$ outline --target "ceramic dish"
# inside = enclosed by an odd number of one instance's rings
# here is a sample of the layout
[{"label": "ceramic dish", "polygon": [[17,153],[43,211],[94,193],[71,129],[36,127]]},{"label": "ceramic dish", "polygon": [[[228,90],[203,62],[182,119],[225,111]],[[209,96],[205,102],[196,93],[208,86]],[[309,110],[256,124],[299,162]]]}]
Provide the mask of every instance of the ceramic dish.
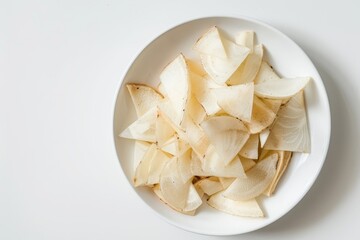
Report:
[{"label": "ceramic dish", "polygon": [[249,218],[232,216],[213,209],[204,203],[195,216],[189,216],[181,214],[173,210],[160,201],[149,188],[134,188],[139,197],[152,209],[168,222],[185,230],[208,235],[231,235],[249,232],[263,227],[277,220],[289,211],[303,198],[315,181],[322,167],[326,157],[330,136],[330,113],[327,95],[322,80],[313,64],[299,46],[282,33],[270,26],[255,20],[244,18],[218,17],[208,17],[189,21],[172,28],[159,36],[144,48],[142,52],[135,59],[124,76],[116,99],[113,126],[115,145],[119,161],[125,175],[132,186],[133,162],[133,151],[134,141],[119,138],[118,134],[127,126],[136,119],[135,111],[129,95],[125,87],[126,83],[144,83],[155,87],[159,82],[159,74],[164,67],[181,52],[186,56],[191,58],[196,54],[191,48],[202,33],[215,24],[230,35],[243,30],[255,30],[257,41],[264,44],[267,58],[281,76],[310,76],[314,79],[306,88],[305,92],[306,102],[311,139],[311,154],[294,154],[289,167],[283,177],[273,197],[262,199],[259,202],[266,216],[265,218]]}]

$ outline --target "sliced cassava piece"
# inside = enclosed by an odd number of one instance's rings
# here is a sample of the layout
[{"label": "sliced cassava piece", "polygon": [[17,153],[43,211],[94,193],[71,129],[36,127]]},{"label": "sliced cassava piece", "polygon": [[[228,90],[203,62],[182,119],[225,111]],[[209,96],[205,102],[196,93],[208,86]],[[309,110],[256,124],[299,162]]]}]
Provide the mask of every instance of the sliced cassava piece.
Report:
[{"label": "sliced cassava piece", "polygon": [[268,128],[260,132],[259,136],[260,138],[260,147],[263,148],[267,140],[269,135],[270,135],[270,129]]},{"label": "sliced cassava piece", "polygon": [[183,130],[181,124],[184,116],[180,116],[178,115],[176,110],[175,110],[173,105],[168,97],[163,98],[158,105],[158,114],[162,116],[167,122],[177,133]]},{"label": "sliced cassava piece", "polygon": [[245,60],[229,79],[228,78],[227,84],[232,85],[244,84],[246,83],[253,82],[260,68],[263,56],[263,46],[264,45],[260,44],[254,47],[254,51],[249,54]]},{"label": "sliced cassava piece", "polygon": [[184,209],[184,211],[194,211],[203,204],[201,197],[197,190],[194,186],[193,184],[190,184],[188,196],[186,203],[186,205]]},{"label": "sliced cassava piece", "polygon": [[225,83],[232,75],[246,58],[250,51],[248,48],[238,45],[230,41],[225,39],[223,44],[228,47],[227,51],[228,57],[225,59],[216,57],[211,55],[201,54],[200,56],[202,64],[204,68],[207,73],[216,83],[221,84]]},{"label": "sliced cassava piece", "polygon": [[204,54],[220,58],[225,59],[227,58],[227,54],[223,44],[222,38],[220,35],[218,28],[214,26],[211,28],[204,34],[199,38],[194,46],[194,50],[201,54]]},{"label": "sliced cassava piece", "polygon": [[188,115],[192,120],[195,124],[199,125],[206,117],[206,113],[204,109],[197,99],[192,95],[191,96],[189,99],[187,106],[187,111],[186,111]]},{"label": "sliced cassava piece", "polygon": [[188,119],[187,123],[186,124],[186,129],[185,133],[186,139],[188,143],[191,147],[194,152],[200,157],[198,158],[203,158],[209,146],[209,141],[205,134],[205,133],[202,128],[201,128],[191,120]]},{"label": "sliced cassava piece", "polygon": [[187,59],[187,63],[188,67],[190,73],[193,73],[197,75],[202,76],[206,75],[206,73],[203,68],[200,62],[194,59]]},{"label": "sliced cassava piece", "polygon": [[239,153],[240,156],[245,158],[252,159],[258,159],[259,140],[259,134],[251,134],[249,138],[245,144],[241,149]]},{"label": "sliced cassava piece", "polygon": [[286,151],[276,151],[270,150],[268,154],[270,154],[274,152],[277,152],[279,156],[279,159],[276,168],[276,173],[272,181],[268,187],[264,192],[263,194],[264,194],[269,197],[273,194],[278,184],[278,183],[283,175],[290,161],[292,156],[292,152]]},{"label": "sliced cassava piece", "polygon": [[146,113],[139,118],[124,130],[121,132],[119,136],[125,138],[129,139],[140,140],[150,142],[156,142],[156,126],[157,112],[157,108],[155,107],[151,109]]},{"label": "sliced cassava piece", "polygon": [[214,116],[216,117],[211,117],[202,122],[201,126],[207,136],[210,143],[214,146],[216,151],[219,156],[221,156],[225,164],[226,165],[230,163],[238,153],[243,146],[249,138],[249,134],[246,128],[243,123],[239,120],[235,118],[228,116]]},{"label": "sliced cassava piece", "polygon": [[169,155],[168,155],[159,149],[157,148],[154,155],[153,156],[150,161],[149,176],[148,175],[147,185],[151,185],[158,184],[160,180],[160,176],[164,167],[166,164],[170,159]]},{"label": "sliced cassava piece", "polygon": [[176,134],[172,137],[162,145],[161,149],[165,152],[166,152],[174,156],[180,156],[187,151],[190,147],[188,143],[179,138],[177,134]]},{"label": "sliced cassava piece", "polygon": [[168,206],[176,211],[186,215],[194,216],[196,212],[196,210],[191,211],[187,211],[189,212],[180,209],[173,206],[167,202],[166,201],[164,198],[160,188],[160,185],[156,185],[152,188],[157,197],[164,203]]},{"label": "sliced cassava piece", "polygon": [[186,182],[192,179],[193,175],[191,169],[191,150],[189,149],[180,156],[178,158],[178,166],[179,172],[182,178],[183,182]]},{"label": "sliced cassava piece", "polygon": [[252,115],[251,120],[250,122],[246,122],[244,123],[247,127],[248,128],[250,133],[253,134],[259,133],[268,127],[272,124],[276,116],[276,115],[266,104],[261,101],[258,97],[254,96],[253,105]]},{"label": "sliced cassava piece", "polygon": [[196,185],[197,182],[201,180],[202,179],[198,179],[198,180],[194,182],[194,179],[193,181],[193,185],[195,188],[200,198],[202,199],[205,194],[199,185]]},{"label": "sliced cassava piece", "polygon": [[134,185],[136,186],[153,185],[159,183],[160,175],[165,165],[170,158],[170,157],[163,152],[157,148],[155,144],[152,144],[144,155],[137,168],[136,168],[134,180]]},{"label": "sliced cassava piece", "polygon": [[[261,99],[262,102],[270,109],[276,114],[277,114],[280,108],[283,101],[282,100],[274,99]],[[263,130],[259,133],[260,143],[260,147],[263,148],[267,140],[270,133],[270,129],[271,129],[275,121],[275,119],[267,128]]]},{"label": "sliced cassava piece", "polygon": [[189,191],[189,188],[191,184],[191,181],[184,182],[179,170],[178,163],[178,159],[174,157],[167,162],[160,176],[160,188],[164,199],[168,204],[177,209],[183,210],[185,208]]},{"label": "sliced cassava piece", "polygon": [[213,95],[217,101],[217,104],[227,113],[232,116],[245,121],[248,122],[251,120],[252,109],[253,105],[254,87],[253,83],[243,84],[239,85],[220,88],[216,88],[212,89]]},{"label": "sliced cassava piece", "polygon": [[153,108],[156,107],[159,102],[163,97],[156,90],[151,87],[141,84],[127,84],[126,86],[129,92],[135,108],[138,117],[140,117]]},{"label": "sliced cassava piece", "polygon": [[216,113],[221,109],[219,105],[218,106],[217,101],[214,95],[211,91],[211,88],[216,86],[217,85],[213,84],[209,77],[205,76],[201,76],[194,73],[191,73],[191,84],[192,92],[195,97],[202,106],[208,115],[212,115]]},{"label": "sliced cassava piece", "polygon": [[136,168],[133,180],[135,188],[136,187],[141,186],[145,186],[147,183],[149,175],[149,172],[151,161],[156,152],[157,148],[155,144],[151,144],[143,156]]},{"label": "sliced cassava piece", "polygon": [[280,80],[280,77],[275,73],[273,69],[267,62],[263,61],[262,62],[260,68],[254,80],[254,83],[257,84],[268,82],[270,81],[270,82],[278,80]]},{"label": "sliced cassava piece", "polygon": [[227,165],[222,156],[217,153],[214,146],[210,145],[208,150],[206,153],[202,162],[202,169],[207,175],[208,176],[227,177],[229,178],[234,177],[238,177],[245,178],[246,176],[244,169],[240,160],[238,156],[235,156]]},{"label": "sliced cassava piece", "polygon": [[203,163],[202,161],[197,154],[193,151],[191,155],[191,162],[190,167],[191,171],[194,176],[199,176],[204,177],[211,176],[212,174],[208,172],[206,172],[203,168]]},{"label": "sliced cassava piece", "polygon": [[270,108],[276,115],[279,110],[281,106],[282,102],[282,100],[274,99],[261,99],[264,104],[265,102],[265,105],[269,108]]},{"label": "sliced cassava piece", "polygon": [[256,199],[252,199],[245,201],[235,201],[228,198],[224,197],[223,192],[219,192],[214,195],[211,196],[207,202],[210,206],[216,209],[232,215],[240,216],[245,217],[264,217],[264,214],[257,202]]},{"label": "sliced cassava piece", "polygon": [[135,172],[137,167],[141,161],[143,157],[151,145],[150,143],[142,141],[135,141],[134,148],[134,153],[133,157],[134,161],[134,174]]},{"label": "sliced cassava piece", "polygon": [[164,198],[160,188],[160,185],[155,185],[153,188],[154,193],[159,197],[159,199],[172,208],[177,211],[184,214],[193,216],[194,215],[195,215],[196,210],[200,205],[201,207],[202,202],[201,198],[194,186],[191,184],[189,188],[188,197],[186,201],[186,204],[184,209],[180,209],[173,206],[167,202],[166,203],[166,199]]},{"label": "sliced cassava piece", "polygon": [[310,152],[310,137],[307,123],[307,119],[305,106],[304,99],[304,95],[303,90],[289,100],[287,104],[279,110],[277,119],[272,128],[269,136],[265,144],[264,149],[273,150],[280,150],[298,152],[303,152],[307,153]]},{"label": "sliced cassava piece", "polygon": [[167,94],[162,83],[160,82],[157,88],[157,90],[162,96],[167,97],[166,94]]},{"label": "sliced cassava piece", "polygon": [[209,196],[210,196],[218,192],[223,190],[223,185],[222,185],[217,177],[208,177],[210,178],[206,178],[202,179],[195,183],[195,185],[199,186],[201,188],[203,192]]},{"label": "sliced cassava piece", "polygon": [[200,58],[205,71],[213,80],[219,84],[225,83],[229,78],[236,70],[244,60],[250,52],[249,48],[242,46],[236,44],[222,36],[221,35],[216,27],[213,27],[205,34],[198,40],[194,47],[195,50],[200,54]]},{"label": "sliced cassava piece", "polygon": [[219,177],[219,180],[223,187],[223,189],[225,189],[229,187],[236,178],[235,178]]},{"label": "sliced cassava piece", "polygon": [[274,81],[269,81],[261,83],[255,85],[255,94],[260,97],[274,99],[285,99],[289,98],[293,96],[303,89],[304,89],[306,85],[307,85],[311,78],[309,77],[300,77],[296,78],[284,78]]},{"label": "sliced cassava piece", "polygon": [[242,31],[236,34],[235,37],[235,42],[236,44],[244,46],[250,49],[250,53],[254,52],[253,51],[254,43],[254,35],[255,35],[254,31],[250,30],[245,30],[247,31]]},{"label": "sliced cassava piece", "polygon": [[175,132],[175,131],[173,128],[163,116],[164,115],[157,114],[156,125],[156,132],[155,130],[156,138],[156,142],[159,147],[162,147],[168,140],[174,136]]},{"label": "sliced cassava piece", "polygon": [[160,80],[166,93],[166,95],[169,99],[172,105],[176,115],[177,122],[174,124],[181,126],[182,121],[185,113],[186,104],[188,99],[190,90],[189,77],[189,73],[188,68],[185,57],[181,53],[171,62],[167,65],[160,75]]},{"label": "sliced cassava piece", "polygon": [[244,171],[246,172],[252,168],[252,167],[256,165],[256,164],[255,160],[242,157],[239,157],[243,167]]},{"label": "sliced cassava piece", "polygon": [[246,173],[247,178],[237,178],[223,193],[225,197],[236,201],[241,200],[249,200],[258,196],[264,192],[267,188],[271,182],[275,175],[276,171],[276,166],[278,159],[278,154],[275,153],[258,163]]}]

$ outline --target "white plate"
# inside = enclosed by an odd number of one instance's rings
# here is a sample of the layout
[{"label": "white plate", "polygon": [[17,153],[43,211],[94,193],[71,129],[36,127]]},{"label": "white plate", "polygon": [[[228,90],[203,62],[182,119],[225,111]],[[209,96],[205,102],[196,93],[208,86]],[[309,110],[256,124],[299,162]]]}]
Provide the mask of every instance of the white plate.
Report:
[{"label": "white plate", "polygon": [[190,21],[177,26],[162,34],[150,43],[137,57],[131,65],[123,79],[115,104],[114,123],[114,137],[116,149],[121,166],[130,184],[133,171],[133,141],[121,139],[116,136],[137,117],[129,95],[124,87],[126,83],[145,83],[156,87],[159,81],[158,76],[165,65],[181,52],[188,57],[194,57],[193,45],[202,33],[215,24],[230,35],[242,30],[250,29],[256,31],[257,41],[264,44],[266,51],[266,57],[274,67],[280,75],[289,77],[300,76],[312,76],[313,80],[306,88],[305,93],[311,139],[311,154],[295,154],[273,197],[263,199],[259,201],[266,215],[266,218],[246,218],[229,215],[210,208],[206,203],[200,208],[195,216],[188,216],[180,214],[163,204],[151,191],[144,188],[136,188],[135,190],[140,198],[157,213],[170,223],[186,230],[198,233],[212,235],[229,235],[245,233],[261,228],[277,220],[289,211],[299,202],[312,186],[320,171],[325,160],[330,138],[330,113],[327,95],[321,79],[313,64],[299,46],[282,33],[272,27],[260,22],[246,18],[210,17]]}]

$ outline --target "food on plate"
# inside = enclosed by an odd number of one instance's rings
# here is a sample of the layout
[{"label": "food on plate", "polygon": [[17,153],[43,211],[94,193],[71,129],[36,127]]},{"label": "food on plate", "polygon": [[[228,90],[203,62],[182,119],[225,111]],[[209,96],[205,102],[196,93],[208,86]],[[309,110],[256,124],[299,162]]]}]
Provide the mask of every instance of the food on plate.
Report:
[{"label": "food on plate", "polygon": [[198,208],[205,202],[213,208],[232,215],[247,217],[264,217],[265,215],[259,204],[267,197],[276,197],[276,190],[290,162],[293,152],[309,153],[311,144],[307,120],[304,91],[311,78],[306,76],[280,77],[266,59],[266,43],[255,43],[255,32],[250,30],[238,31],[231,40],[219,27],[213,26],[197,40],[193,47],[199,60],[187,58],[181,53],[166,65],[159,76],[160,83],[157,88],[140,84],[126,84],[138,118],[120,133],[120,137],[135,141],[133,186],[151,188],[162,201],[176,211],[189,215],[195,215]]},{"label": "food on plate", "polygon": [[127,84],[127,88],[129,92],[135,108],[138,117],[140,117],[146,113],[152,108],[157,106],[159,102],[163,97],[154,89],[148,86],[140,84]]},{"label": "food on plate", "polygon": [[209,197],[207,202],[210,206],[216,209],[229,214],[238,216],[247,217],[264,217],[264,214],[257,201],[255,198],[245,201],[235,201],[224,196],[223,192],[219,192]]}]

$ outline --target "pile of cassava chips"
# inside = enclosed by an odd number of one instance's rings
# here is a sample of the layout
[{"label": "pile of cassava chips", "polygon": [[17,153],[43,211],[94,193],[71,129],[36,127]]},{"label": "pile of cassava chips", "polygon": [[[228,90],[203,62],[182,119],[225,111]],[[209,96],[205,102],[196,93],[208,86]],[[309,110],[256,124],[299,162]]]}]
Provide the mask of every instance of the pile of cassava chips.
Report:
[{"label": "pile of cassava chips", "polygon": [[136,140],[135,145],[134,159],[136,166],[133,180],[136,187],[144,186],[151,188],[162,201],[175,210],[185,214],[193,215],[205,200],[211,207],[233,215],[253,217],[264,217],[256,198],[261,195],[271,196],[288,165],[293,152],[310,152],[310,144],[303,90],[311,78],[307,77],[281,78],[263,58],[264,53],[263,44],[254,44],[254,31],[244,31],[236,34],[233,41],[222,35],[217,27],[212,27],[196,42],[193,48],[199,55],[199,61],[191,60],[180,54],[165,67],[159,76],[160,84],[156,89],[149,86],[137,84],[126,84],[135,107],[138,119],[120,133],[120,137]]}]

